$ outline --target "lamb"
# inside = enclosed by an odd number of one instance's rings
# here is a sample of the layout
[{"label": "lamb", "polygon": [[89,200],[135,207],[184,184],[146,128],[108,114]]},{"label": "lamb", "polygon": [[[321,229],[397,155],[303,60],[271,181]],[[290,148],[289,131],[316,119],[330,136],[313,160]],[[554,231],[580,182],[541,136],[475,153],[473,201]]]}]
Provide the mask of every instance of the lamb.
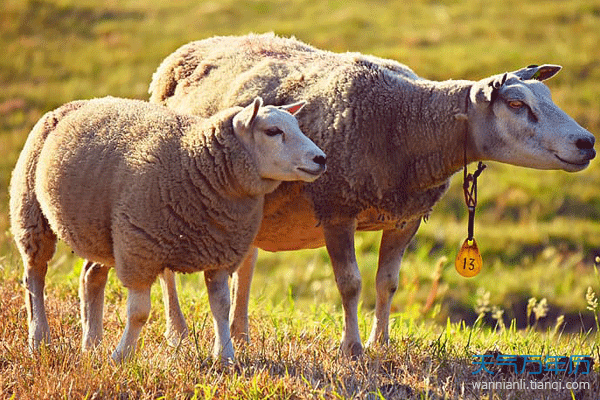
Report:
[{"label": "lamb", "polygon": [[[10,194],[11,229],[25,265],[24,277],[29,325],[29,343],[32,350],[49,339],[49,329],[44,307],[44,282],[48,262],[54,252],[57,238],[64,240],[75,252],[101,268],[114,267],[119,278],[128,289],[127,320],[124,334],[112,357],[119,362],[134,353],[137,339],[150,311],[150,286],[164,268],[185,273],[204,271],[216,334],[213,352],[223,360],[234,358],[228,319],[229,305],[228,277],[246,256],[260,225],[265,195],[286,180],[314,181],[326,170],[325,154],[301,132],[293,115],[304,106],[303,102],[280,107],[264,106],[259,96],[249,106],[228,108],[207,119],[178,113],[157,104],[109,97],[68,103],[42,117],[30,134],[12,175]],[[90,293],[83,307],[90,320],[100,320],[101,335],[102,301],[95,287],[87,287],[81,291]]]},{"label": "lamb", "polygon": [[[579,125],[552,102],[549,89],[541,82],[554,76],[562,67],[552,65],[532,66],[475,81],[457,80],[438,82],[422,78],[400,63],[352,53],[339,54],[317,49],[292,38],[253,34],[240,37],[215,37],[186,44],[167,57],[155,72],[150,88],[151,101],[195,115],[207,115],[223,108],[246,102],[251,96],[262,95],[268,103],[281,104],[292,98],[306,98],[310,104],[299,118],[301,129],[329,155],[327,175],[313,183],[284,183],[266,197],[262,224],[251,251],[234,276],[234,299],[232,330],[234,338],[248,338],[247,306],[256,248],[272,251],[327,247],[344,308],[345,320],[340,350],[354,357],[364,351],[358,329],[357,310],[361,289],[361,279],[354,252],[354,231],[359,230],[383,230],[376,279],[377,300],[374,321],[367,345],[387,342],[391,300],[397,288],[400,263],[406,247],[427,215],[446,190],[453,174],[467,163],[480,160],[491,160],[538,169],[560,169],[573,172],[583,170],[595,156],[593,135]],[[181,319],[170,326],[186,325]],[[166,286],[173,287],[172,277]]]}]

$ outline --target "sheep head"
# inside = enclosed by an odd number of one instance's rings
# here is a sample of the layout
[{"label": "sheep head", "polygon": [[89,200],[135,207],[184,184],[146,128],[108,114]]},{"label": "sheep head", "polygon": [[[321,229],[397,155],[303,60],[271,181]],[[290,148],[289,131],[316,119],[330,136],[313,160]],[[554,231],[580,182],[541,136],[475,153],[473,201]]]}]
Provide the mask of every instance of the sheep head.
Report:
[{"label": "sheep head", "polygon": [[509,73],[493,76],[474,83],[471,89],[468,117],[473,139],[481,159],[495,160],[516,165],[540,169],[561,169],[572,172],[584,169],[595,156],[593,135],[578,124],[552,101],[549,89],[542,81],[553,77],[562,67],[553,65],[531,66]]},{"label": "sheep head", "polygon": [[258,97],[235,116],[233,120],[234,131],[249,152],[255,159],[259,173],[263,179],[278,181],[293,181],[298,180],[311,182],[318,178],[326,169],[326,156],[310,139],[303,134],[294,115],[304,107],[305,101],[277,107],[269,105],[264,107],[262,98]]}]

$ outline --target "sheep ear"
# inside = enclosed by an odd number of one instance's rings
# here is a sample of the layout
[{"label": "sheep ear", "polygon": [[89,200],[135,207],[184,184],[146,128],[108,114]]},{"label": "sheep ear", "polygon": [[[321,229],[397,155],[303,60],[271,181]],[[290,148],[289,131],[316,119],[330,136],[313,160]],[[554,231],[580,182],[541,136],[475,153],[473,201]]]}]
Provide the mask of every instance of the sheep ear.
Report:
[{"label": "sheep ear", "polygon": [[247,106],[234,117],[233,124],[235,129],[239,132],[246,130],[251,130],[252,127],[256,119],[259,109],[263,105],[263,101],[261,97],[256,97],[253,102]]},{"label": "sheep ear", "polygon": [[492,103],[497,99],[499,92],[500,89],[507,79],[508,73],[505,73],[501,78],[497,79],[490,83],[490,87],[492,88],[490,95],[490,100]]},{"label": "sheep ear", "polygon": [[254,100],[252,105],[253,109],[251,117],[248,126],[252,126],[253,125],[257,115],[260,108],[263,104],[263,101],[261,97],[256,97]]},{"label": "sheep ear", "polygon": [[496,99],[498,95],[499,91],[501,87],[505,82],[507,78],[508,74],[504,73],[506,74],[490,77],[478,82],[473,88],[475,92],[475,102],[480,104],[487,103],[493,103]]},{"label": "sheep ear", "polygon": [[294,115],[300,111],[306,104],[306,101],[298,101],[300,102],[292,103],[293,104],[279,106],[278,108],[286,111]]},{"label": "sheep ear", "polygon": [[536,65],[531,65],[527,67],[514,72],[520,79],[525,80],[535,79],[536,80],[543,81],[549,79],[558,73],[562,68],[562,67],[558,65],[545,64],[540,66]]}]

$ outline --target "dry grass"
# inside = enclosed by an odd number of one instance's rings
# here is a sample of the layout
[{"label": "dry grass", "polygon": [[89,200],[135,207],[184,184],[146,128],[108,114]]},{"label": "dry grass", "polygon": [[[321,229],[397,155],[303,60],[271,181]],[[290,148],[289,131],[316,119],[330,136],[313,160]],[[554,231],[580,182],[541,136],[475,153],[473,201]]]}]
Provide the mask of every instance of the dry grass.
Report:
[{"label": "dry grass", "polygon": [[[118,367],[107,361],[122,332],[125,292],[112,277],[107,290],[104,343],[96,353],[81,354],[75,258],[61,245],[48,273],[47,295],[53,343],[34,356],[26,352],[26,316],[19,276],[22,268],[8,232],[7,187],[11,171],[29,130],[44,112],[70,100],[108,95],[146,99],[150,76],[162,59],[183,43],[215,35],[273,31],[284,36],[293,35],[316,46],[335,51],[357,51],[400,60],[424,77],[440,80],[454,78],[475,79],[534,63],[559,63],[565,69],[548,83],[557,104],[592,132],[600,133],[600,57],[598,52],[600,11],[597,0],[517,2],[444,1],[328,2],[297,0],[282,4],[275,0],[170,1],[166,0],[5,0],[0,8],[0,159],[0,398],[36,399],[41,398],[306,398],[599,399],[598,370],[586,378],[594,384],[588,391],[476,391],[472,356],[494,349],[506,354],[593,355],[599,365],[600,335],[588,327],[598,328],[598,309],[586,310],[586,289],[600,290],[600,282],[593,268],[593,258],[600,254],[600,164],[595,162],[581,174],[535,171],[492,163],[480,180],[480,204],[475,230],[484,255],[484,272],[469,281],[458,276],[448,262],[442,265],[434,261],[443,256],[452,259],[466,232],[466,216],[459,179],[455,181],[406,252],[400,277],[401,284],[392,307],[391,344],[353,362],[340,356],[337,349],[342,323],[340,301],[325,249],[260,255],[250,306],[252,345],[237,348],[237,364],[226,368],[210,361],[212,326],[204,288],[195,276],[183,278],[180,296],[193,336],[178,349],[169,349],[162,337],[164,319],[156,289],[151,320],[142,333],[143,345],[136,359]],[[373,306],[379,233],[357,235],[357,256],[363,277],[363,305],[360,309],[361,336],[367,337]],[[522,316],[530,297],[548,298],[549,314],[535,323],[537,331]],[[490,295],[485,318],[470,327],[445,321],[475,320],[479,288]],[[514,317],[526,329],[518,331],[510,322]],[[546,382],[558,383],[566,380],[548,375]],[[560,314],[565,314],[564,323],[555,328]],[[498,318],[504,309],[504,330]]]},{"label": "dry grass", "polygon": [[[371,350],[359,360],[350,360],[340,355],[337,349],[341,315],[340,311],[317,308],[308,313],[295,310],[292,305],[251,315],[251,345],[237,346],[236,364],[225,366],[211,360],[212,326],[204,291],[197,302],[185,303],[191,329],[190,338],[175,349],[168,346],[161,335],[164,324],[159,302],[155,302],[150,320],[143,332],[137,357],[122,365],[114,365],[108,358],[122,332],[122,304],[108,303],[105,315],[105,338],[97,351],[81,354],[80,347],[81,332],[78,320],[78,300],[74,292],[57,289],[48,290],[47,306],[53,341],[34,355],[24,351],[27,335],[26,317],[20,281],[14,274],[4,272],[0,287],[0,398],[37,399],[109,398],[128,399],[196,399],[200,398],[255,399],[315,398],[320,399],[366,398],[373,399],[480,399],[536,398],[563,399],[570,396],[569,391],[547,390],[476,390],[472,384],[478,380],[490,381],[517,380],[525,376],[508,376],[473,375],[472,355],[493,349],[520,354],[575,354],[585,348],[597,355],[598,349],[590,336],[574,335],[567,346],[552,333],[524,332],[508,329],[499,333],[479,325],[472,328],[450,323],[444,328],[434,324],[398,316],[392,327],[392,341],[390,345]],[[600,392],[597,373],[581,376],[580,381],[591,382],[590,390],[573,392],[576,399],[597,399]],[[566,383],[568,379],[546,375],[545,381]],[[118,290],[111,281],[109,291]]]}]

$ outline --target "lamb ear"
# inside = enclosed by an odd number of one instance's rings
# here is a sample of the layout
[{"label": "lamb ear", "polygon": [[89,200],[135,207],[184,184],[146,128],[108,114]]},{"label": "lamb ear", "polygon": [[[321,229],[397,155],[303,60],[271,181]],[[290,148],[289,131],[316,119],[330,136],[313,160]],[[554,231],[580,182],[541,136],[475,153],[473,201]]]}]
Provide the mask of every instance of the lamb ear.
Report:
[{"label": "lamb ear", "polygon": [[287,105],[283,105],[278,107],[280,109],[287,111],[293,115],[297,113],[306,105],[306,101],[301,101]]},{"label": "lamb ear", "polygon": [[256,97],[253,102],[253,103],[247,106],[234,117],[233,122],[234,127],[238,132],[243,130],[247,130],[251,129],[255,121],[257,115],[260,108],[263,104],[263,101],[261,97]]},{"label": "lamb ear", "polygon": [[254,122],[260,108],[263,104],[263,99],[259,96],[254,99],[253,106],[253,112],[249,122],[249,126],[252,126]]},{"label": "lamb ear", "polygon": [[527,67],[514,72],[514,74],[523,80],[528,80],[533,79],[537,80],[542,81],[549,79],[558,73],[562,68],[560,65],[545,64],[540,66],[536,65],[531,65]]}]

